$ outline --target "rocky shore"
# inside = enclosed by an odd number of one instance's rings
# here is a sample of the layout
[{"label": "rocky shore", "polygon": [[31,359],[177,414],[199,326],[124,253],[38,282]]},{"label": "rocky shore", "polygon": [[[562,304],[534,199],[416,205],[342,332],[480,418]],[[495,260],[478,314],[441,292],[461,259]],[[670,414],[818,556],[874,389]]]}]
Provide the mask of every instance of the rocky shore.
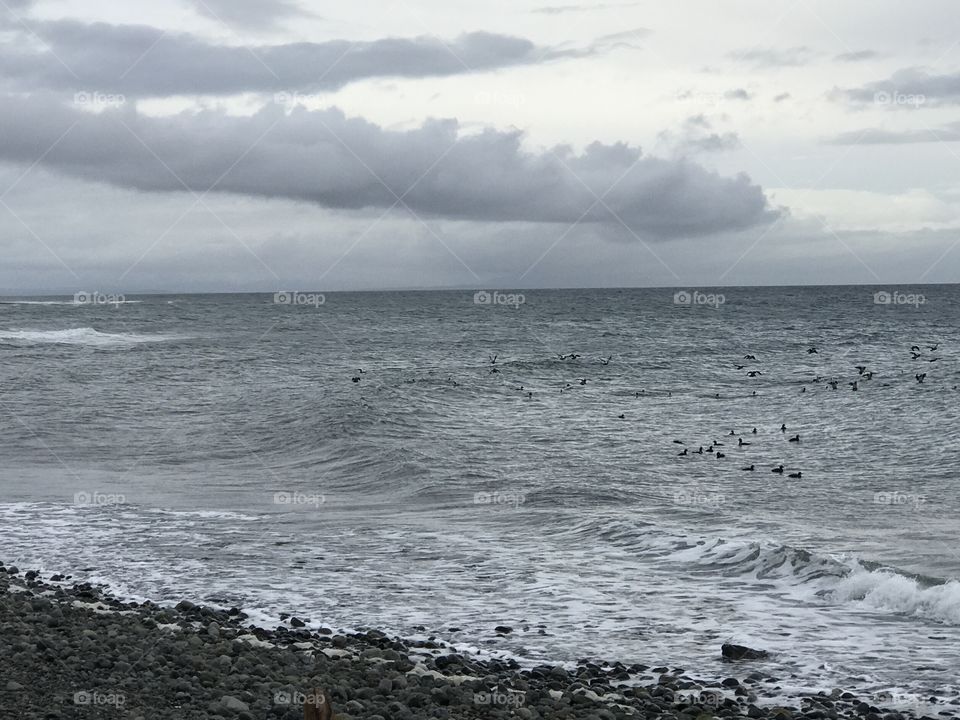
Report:
[{"label": "rocky shore", "polygon": [[[294,720],[304,717],[303,701],[320,687],[338,719],[390,720],[510,718],[562,720],[617,720],[642,717],[687,720],[742,717],[778,720],[908,720],[917,716],[880,709],[868,701],[840,691],[800,698],[791,706],[777,705],[778,680],[765,672],[762,658],[727,647],[726,655],[744,655],[730,664],[730,676],[706,681],[692,677],[680,668],[583,661],[573,670],[546,666],[523,669],[513,661],[477,660],[438,640],[412,641],[389,637],[377,631],[340,635],[330,629],[308,630],[296,616],[275,629],[253,628],[240,608],[219,609],[180,602],[175,608],[115,600],[101,589],[57,575],[47,578],[0,563],[0,718],[124,718],[145,720],[215,718]],[[954,716],[957,706],[943,705],[929,720]]]}]

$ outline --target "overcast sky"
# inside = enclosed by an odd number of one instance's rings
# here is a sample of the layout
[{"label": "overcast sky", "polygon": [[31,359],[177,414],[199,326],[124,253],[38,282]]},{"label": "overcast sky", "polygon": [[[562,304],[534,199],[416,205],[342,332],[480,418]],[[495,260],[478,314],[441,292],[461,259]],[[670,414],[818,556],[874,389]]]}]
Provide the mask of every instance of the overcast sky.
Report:
[{"label": "overcast sky", "polygon": [[960,75],[960,19],[954,0],[894,1],[773,0],[600,2],[494,0],[476,5],[425,0],[331,3],[302,0],[198,0],[110,3],[93,0],[0,0],[0,292],[266,291],[467,287],[486,288],[956,282],[960,279]]}]

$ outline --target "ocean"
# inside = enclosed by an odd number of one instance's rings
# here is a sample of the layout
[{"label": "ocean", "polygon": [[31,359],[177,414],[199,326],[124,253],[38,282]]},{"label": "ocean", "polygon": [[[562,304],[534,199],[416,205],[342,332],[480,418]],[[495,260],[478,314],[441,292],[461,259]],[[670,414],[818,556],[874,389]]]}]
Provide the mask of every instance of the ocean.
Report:
[{"label": "ocean", "polygon": [[960,408],[960,290],[955,286],[555,290],[108,296],[0,300],[0,560],[105,585],[122,598],[237,605],[268,627],[290,612],[314,627],[375,628],[410,638],[437,636],[465,650],[537,664],[591,658],[673,666],[721,675],[720,645],[728,641],[771,651],[763,666],[787,692],[840,687],[902,699],[957,696],[960,661]]}]

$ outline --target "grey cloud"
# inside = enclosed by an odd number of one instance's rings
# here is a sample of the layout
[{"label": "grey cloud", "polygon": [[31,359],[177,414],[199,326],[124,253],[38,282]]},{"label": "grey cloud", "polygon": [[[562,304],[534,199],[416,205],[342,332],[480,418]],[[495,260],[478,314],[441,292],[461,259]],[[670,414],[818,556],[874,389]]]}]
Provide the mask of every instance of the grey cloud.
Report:
[{"label": "grey cloud", "polygon": [[841,62],[856,62],[878,58],[880,54],[872,50],[863,50],[861,51],[855,51],[838,54],[834,59]]},{"label": "grey cloud", "polygon": [[[642,157],[638,147],[593,143],[579,154],[564,146],[538,153],[524,151],[520,132],[485,131],[465,136],[456,120],[434,120],[410,131],[386,130],[360,118],[348,118],[337,109],[311,112],[299,107],[287,116],[280,106],[267,106],[251,117],[228,116],[221,111],[206,111],[161,118],[142,116],[131,106],[91,113],[62,105],[49,98],[4,99],[15,110],[0,115],[0,159],[25,163],[39,162],[69,175],[139,190],[165,192],[213,190],[249,196],[295,200],[341,210],[390,208],[399,196],[417,214],[463,220],[563,223],[575,222],[615,224],[611,209],[638,233],[658,238],[692,236],[745,228],[776,216],[762,190],[743,175],[726,179],[691,162]],[[608,211],[585,186],[604,196]]]},{"label": "grey cloud", "polygon": [[737,88],[724,93],[724,98],[728,100],[741,100],[743,101],[750,100],[752,96],[744,88]]},{"label": "grey cloud", "polygon": [[[833,97],[841,97],[856,102],[877,102],[879,97],[880,104],[905,105],[918,104],[908,102],[909,98],[923,98],[922,104],[960,104],[960,72],[937,74],[923,68],[907,68],[898,71],[885,80],[878,81],[856,88],[836,91]],[[905,99],[903,103],[896,102],[897,96]]]},{"label": "grey cloud", "polygon": [[843,145],[890,144],[905,144],[939,142],[956,141],[960,140],[960,120],[937,128],[927,128],[896,131],[872,128],[856,131],[844,132],[830,139],[828,143]]},{"label": "grey cloud", "polygon": [[798,46],[789,48],[754,48],[730,54],[731,59],[751,64],[757,67],[776,67],[799,66],[807,64],[813,57],[812,51],[807,46]]},{"label": "grey cloud", "polygon": [[329,90],[366,78],[389,76],[404,77],[444,76],[535,63],[563,56],[576,56],[584,51],[544,51],[526,39],[483,32],[467,33],[447,42],[434,37],[390,38],[356,43],[340,40],[245,47],[214,45],[188,34],[164,32],[149,26],[123,26],[65,20],[31,24],[47,47],[31,41],[28,33],[21,33],[20,41],[0,45],[0,77],[19,89],[91,90],[135,96]]},{"label": "grey cloud", "polygon": [[245,28],[274,27],[283,20],[305,14],[304,10],[295,0],[188,0],[198,13],[224,23],[229,26],[236,26]]},{"label": "grey cloud", "polygon": [[713,122],[703,114],[689,116],[683,123],[681,132],[676,136],[670,132],[660,133],[660,139],[674,147],[674,151],[680,155],[700,153],[719,152],[735,149],[742,145],[738,134],[734,132],[713,132]]}]

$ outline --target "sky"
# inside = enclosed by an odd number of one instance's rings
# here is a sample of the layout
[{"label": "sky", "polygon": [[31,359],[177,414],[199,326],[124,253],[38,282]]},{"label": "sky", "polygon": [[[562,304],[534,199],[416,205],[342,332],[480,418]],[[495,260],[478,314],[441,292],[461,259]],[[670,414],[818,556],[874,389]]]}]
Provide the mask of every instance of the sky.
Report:
[{"label": "sky", "polygon": [[422,0],[334,3],[305,0],[198,0],[110,3],[94,0],[0,0],[0,294],[404,289],[944,283],[960,279],[960,18],[951,0],[846,2],[811,0],[646,1],[492,0],[478,5]]}]

